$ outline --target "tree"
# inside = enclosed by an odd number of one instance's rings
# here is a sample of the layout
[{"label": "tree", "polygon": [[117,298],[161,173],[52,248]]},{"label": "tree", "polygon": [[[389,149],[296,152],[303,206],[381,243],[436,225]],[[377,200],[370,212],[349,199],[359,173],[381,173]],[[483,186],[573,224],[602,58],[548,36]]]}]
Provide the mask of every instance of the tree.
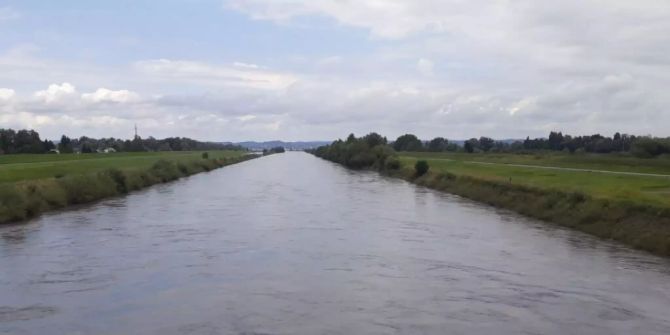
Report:
[{"label": "tree", "polygon": [[397,151],[421,151],[423,148],[423,144],[415,135],[411,134],[406,134],[397,138],[393,144],[393,148]]},{"label": "tree", "polygon": [[62,135],[61,139],[59,143],[58,148],[61,153],[71,153],[73,152],[73,148],[71,139],[65,135]]},{"label": "tree", "polygon": [[491,138],[487,137],[480,137],[479,141],[479,145],[480,149],[486,152],[490,151],[495,145],[495,141]]},{"label": "tree", "polygon": [[52,141],[44,139],[46,140],[43,141],[43,145],[45,152],[46,152],[50,151],[56,148],[55,144]]},{"label": "tree", "polygon": [[551,131],[548,140],[548,146],[550,150],[560,151],[564,148],[562,146],[564,138],[561,132],[557,132]]},{"label": "tree", "polygon": [[33,130],[19,130],[16,134],[14,140],[13,146],[16,153],[44,153],[45,151],[41,140],[38,133]]},{"label": "tree", "polygon": [[374,148],[375,146],[382,145],[386,145],[387,143],[387,139],[379,134],[374,132],[371,133],[363,137],[363,140],[367,143],[370,148]]},{"label": "tree", "polygon": [[642,158],[650,158],[658,156],[664,154],[670,153],[670,139],[662,139],[647,137],[641,137],[636,139],[632,146],[631,152],[636,156]]},{"label": "tree", "polygon": [[146,151],[146,149],[142,140],[139,136],[137,136],[128,144],[130,145],[125,148],[126,151],[135,152],[141,152]]},{"label": "tree", "polygon": [[448,140],[442,137],[437,137],[433,139],[428,143],[427,150],[433,152],[439,152],[446,151],[449,143]]},{"label": "tree", "polygon": [[316,156],[356,169],[373,168],[377,169],[392,168],[396,166],[394,162],[389,163],[388,159],[397,159],[393,157],[395,153],[391,147],[384,145],[386,139],[375,133],[372,133],[361,138],[349,137],[346,142],[341,140],[334,141],[332,144],[320,147],[312,151]]},{"label": "tree", "polygon": [[465,141],[464,146],[465,151],[469,153],[472,153],[479,149],[479,140],[475,138],[471,138],[470,140]]},{"label": "tree", "polygon": [[81,153],[92,153],[93,151],[91,147],[87,144],[86,143],[81,146]]}]

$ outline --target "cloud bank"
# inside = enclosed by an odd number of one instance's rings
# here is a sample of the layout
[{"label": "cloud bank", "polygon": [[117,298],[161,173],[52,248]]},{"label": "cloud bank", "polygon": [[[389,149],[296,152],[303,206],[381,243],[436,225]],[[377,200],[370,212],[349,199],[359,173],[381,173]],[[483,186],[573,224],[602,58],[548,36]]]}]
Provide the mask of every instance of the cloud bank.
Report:
[{"label": "cloud bank", "polygon": [[0,53],[0,115],[3,126],[34,127],[54,137],[63,132],[92,136],[129,136],[135,122],[148,134],[159,136],[190,136],[208,140],[329,139],[376,130],[393,137],[410,131],[424,138],[438,136],[461,138],[485,135],[501,138],[541,136],[553,129],[575,134],[624,132],[668,136],[665,124],[670,123],[670,97],[664,92],[670,84],[670,5],[667,1],[569,0],[559,2],[459,0],[342,1],[338,0],[231,0],[224,2],[222,13],[233,11],[251,20],[249,24],[272,28],[264,32],[244,31],[245,39],[289,40],[292,35],[316,30],[323,40],[351,39],[352,43],[326,51],[309,49],[311,41],[299,48],[259,54],[250,46],[239,52],[249,57],[204,60],[202,56],[182,57],[140,58],[112,67],[92,61],[83,66],[75,61],[55,60],[24,45]]}]

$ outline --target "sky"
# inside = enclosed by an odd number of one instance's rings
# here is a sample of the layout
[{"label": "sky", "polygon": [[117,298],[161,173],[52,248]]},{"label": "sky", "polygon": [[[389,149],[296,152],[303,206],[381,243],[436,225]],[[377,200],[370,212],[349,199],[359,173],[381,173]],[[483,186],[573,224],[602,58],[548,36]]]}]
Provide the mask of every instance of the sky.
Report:
[{"label": "sky", "polygon": [[438,136],[457,139],[485,136],[501,139],[545,136],[553,130],[576,135],[619,132],[639,135],[670,136],[670,3],[666,0],[303,0],[144,0],[84,1],[0,0],[0,128],[35,129],[44,137],[56,139],[61,135],[132,138],[135,123],[142,137],[185,136],[208,141],[274,140],[329,140],[376,131],[392,138],[410,132],[426,140]]}]

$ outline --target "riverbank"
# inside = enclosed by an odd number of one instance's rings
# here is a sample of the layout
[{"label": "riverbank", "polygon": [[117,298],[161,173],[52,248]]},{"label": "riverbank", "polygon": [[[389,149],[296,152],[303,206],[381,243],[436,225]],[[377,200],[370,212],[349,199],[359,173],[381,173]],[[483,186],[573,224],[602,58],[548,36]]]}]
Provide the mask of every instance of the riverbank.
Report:
[{"label": "riverbank", "polygon": [[[57,174],[53,177],[36,179],[26,178],[13,182],[0,183],[0,224],[19,221],[31,218],[48,211],[64,208],[68,206],[88,203],[110,197],[122,195],[150,186],[171,181],[195,174],[208,171],[244,161],[258,157],[253,155],[246,155],[242,152],[219,154],[213,152],[206,155],[195,156],[163,157],[154,157],[149,161],[137,157],[134,161],[142,162],[140,166],[113,165],[104,169],[98,168],[86,173]],[[89,163],[88,159],[80,162]],[[111,162],[103,162],[108,166]],[[100,165],[97,161],[95,167]]]},{"label": "riverbank", "polygon": [[[311,151],[317,156],[354,169],[371,169],[393,177],[398,177],[419,185],[454,194],[501,208],[509,209],[524,215],[579,230],[599,237],[618,241],[632,247],[659,255],[670,256],[670,178],[655,176],[645,176],[570,170],[570,162],[578,162],[580,168],[603,167],[608,161],[610,170],[625,172],[641,172],[638,166],[645,164],[637,159],[636,164],[630,164],[629,159],[610,156],[587,157],[569,156],[533,157],[537,165],[557,160],[561,161],[565,171],[558,168],[549,171],[543,166],[509,165],[529,158],[517,155],[473,156],[483,162],[464,161],[463,157],[444,157],[445,154],[427,153],[396,153],[373,133],[361,138],[352,137]],[[414,164],[422,160],[429,168],[427,173],[418,173]],[[654,172],[661,173],[666,170],[655,161]],[[610,163],[623,160],[628,163],[619,165]]]},{"label": "riverbank", "polygon": [[455,174],[447,172],[431,171],[420,177],[416,176],[414,169],[406,166],[396,170],[382,170],[382,174],[403,179],[416,184],[438,190],[447,192],[497,207],[512,210],[524,215],[582,231],[602,238],[615,240],[635,248],[664,256],[670,256],[670,209],[664,206],[644,205],[630,201],[601,199],[579,192],[567,192],[556,189],[534,187]]}]

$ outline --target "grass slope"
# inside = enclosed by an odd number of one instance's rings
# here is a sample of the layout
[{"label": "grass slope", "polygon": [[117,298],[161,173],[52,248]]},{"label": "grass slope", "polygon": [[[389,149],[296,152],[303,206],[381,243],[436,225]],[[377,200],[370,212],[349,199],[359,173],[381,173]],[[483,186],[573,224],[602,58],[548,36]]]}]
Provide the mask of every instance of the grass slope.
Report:
[{"label": "grass slope", "polygon": [[88,203],[108,197],[120,195],[149,186],[174,180],[186,176],[214,169],[253,158],[242,152],[224,151],[209,151],[209,159],[204,159],[201,152],[97,155],[60,155],[56,156],[42,155],[43,160],[28,155],[24,157],[11,156],[2,158],[6,163],[0,165],[0,173],[6,182],[0,183],[0,223],[12,222],[26,219],[47,211],[77,204]]},{"label": "grass slope", "polygon": [[[510,209],[525,215],[577,229],[604,238],[616,240],[637,248],[661,255],[670,256],[670,192],[670,178],[604,174],[575,171],[561,171],[499,165],[485,165],[469,163],[464,158],[446,161],[443,154],[413,154],[401,153],[402,169],[385,171],[392,176],[403,178],[417,184],[459,195],[495,206]],[[545,160],[539,159],[540,163],[548,165],[551,161],[563,160],[563,167],[577,167],[591,169],[624,170],[634,172],[645,171],[655,173],[667,173],[663,168],[665,162],[636,166],[631,163],[628,167],[603,163],[612,159],[615,163],[619,158],[606,157],[598,158],[590,157],[584,160],[578,157],[549,157]],[[517,164],[523,159],[515,155],[488,157],[476,154],[477,159]],[[426,160],[430,166],[430,172],[417,178],[413,167],[418,158]],[[569,160],[577,160],[578,166],[569,164]],[[645,160],[639,163],[647,164],[652,161]]]}]

